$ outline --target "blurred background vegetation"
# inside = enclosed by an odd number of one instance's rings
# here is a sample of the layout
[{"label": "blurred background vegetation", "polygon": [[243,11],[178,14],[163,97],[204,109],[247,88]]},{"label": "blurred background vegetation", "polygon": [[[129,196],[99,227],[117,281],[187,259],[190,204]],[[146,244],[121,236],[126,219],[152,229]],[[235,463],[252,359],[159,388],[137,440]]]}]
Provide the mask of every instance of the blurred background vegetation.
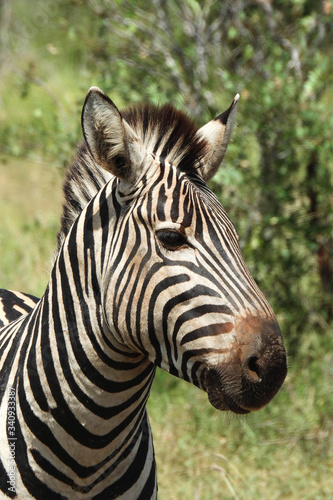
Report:
[{"label": "blurred background vegetation", "polygon": [[161,499],[270,498],[333,498],[333,146],[333,0],[149,0],[58,0],[0,0],[0,286],[41,295],[45,288],[61,207],[61,179],[65,168],[75,153],[75,145],[81,139],[80,110],[89,86],[98,85],[121,107],[144,101],[160,104],[169,102],[191,114],[200,126],[227,108],[236,92],[241,93],[237,126],[223,166],[211,185],[237,227],[246,263],[277,314],[289,353],[289,377],[276,399],[260,413],[242,419],[222,416],[209,406],[203,393],[162,372],[158,373],[149,405],[157,456]]}]

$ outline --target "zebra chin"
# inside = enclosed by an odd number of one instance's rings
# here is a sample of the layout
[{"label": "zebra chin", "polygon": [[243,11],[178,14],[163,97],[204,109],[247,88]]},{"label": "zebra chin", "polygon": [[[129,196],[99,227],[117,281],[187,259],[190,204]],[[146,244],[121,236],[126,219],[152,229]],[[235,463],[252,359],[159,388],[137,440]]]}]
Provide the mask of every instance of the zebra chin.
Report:
[{"label": "zebra chin", "polygon": [[207,369],[204,378],[204,386],[208,396],[209,402],[217,409],[221,411],[231,411],[238,414],[246,414],[250,412],[259,410],[270,402],[278,392],[286,376],[286,370],[283,366],[274,368],[274,374],[270,373],[269,377],[258,378],[258,380],[251,380],[251,378],[241,373],[237,374],[234,370],[230,374],[228,368],[221,366],[211,369]]},{"label": "zebra chin", "polygon": [[285,349],[279,331],[277,324],[272,322],[266,332],[261,334],[250,331],[242,333],[241,340],[237,342],[226,360],[212,366],[207,367],[203,372],[202,377],[203,387],[207,393],[210,404],[221,411],[231,411],[238,414],[244,414],[261,409],[272,400],[279,390],[283,383],[287,374],[287,362]]}]

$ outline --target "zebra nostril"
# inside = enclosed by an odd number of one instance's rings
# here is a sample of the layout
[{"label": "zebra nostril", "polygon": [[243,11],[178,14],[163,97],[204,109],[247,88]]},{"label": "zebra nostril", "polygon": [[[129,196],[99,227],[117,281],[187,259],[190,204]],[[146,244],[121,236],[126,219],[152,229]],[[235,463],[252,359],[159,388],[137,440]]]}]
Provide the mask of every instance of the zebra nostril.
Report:
[{"label": "zebra nostril", "polygon": [[255,382],[260,382],[262,379],[262,369],[260,365],[260,360],[258,355],[252,355],[245,359],[244,365],[244,369],[247,376],[251,381],[252,382],[257,383]]}]

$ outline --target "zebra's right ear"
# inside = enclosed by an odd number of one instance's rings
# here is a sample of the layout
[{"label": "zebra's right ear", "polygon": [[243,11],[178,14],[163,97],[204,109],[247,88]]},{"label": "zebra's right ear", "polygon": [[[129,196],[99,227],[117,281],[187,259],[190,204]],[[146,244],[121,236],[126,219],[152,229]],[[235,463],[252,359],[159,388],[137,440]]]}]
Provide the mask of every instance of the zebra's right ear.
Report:
[{"label": "zebra's right ear", "polygon": [[101,91],[98,87],[91,87],[87,94],[83,108],[81,120],[83,133],[86,142],[92,156],[99,165],[117,177],[129,183],[134,182],[137,176],[136,170],[133,166],[140,165],[144,154],[141,142],[134,131],[122,117],[118,109],[108,96]]}]

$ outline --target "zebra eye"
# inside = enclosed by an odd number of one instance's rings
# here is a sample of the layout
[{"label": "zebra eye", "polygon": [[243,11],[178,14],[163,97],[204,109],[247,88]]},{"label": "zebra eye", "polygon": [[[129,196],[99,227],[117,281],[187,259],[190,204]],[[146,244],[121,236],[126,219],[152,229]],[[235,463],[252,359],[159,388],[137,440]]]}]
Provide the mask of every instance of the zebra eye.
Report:
[{"label": "zebra eye", "polygon": [[123,173],[126,169],[127,165],[127,161],[125,157],[124,156],[119,154],[120,155],[116,155],[113,159],[113,161],[118,172]]},{"label": "zebra eye", "polygon": [[162,229],[164,230],[157,230],[156,235],[161,244],[166,248],[170,250],[177,250],[184,246],[188,245],[186,238],[176,230],[166,230]]}]

